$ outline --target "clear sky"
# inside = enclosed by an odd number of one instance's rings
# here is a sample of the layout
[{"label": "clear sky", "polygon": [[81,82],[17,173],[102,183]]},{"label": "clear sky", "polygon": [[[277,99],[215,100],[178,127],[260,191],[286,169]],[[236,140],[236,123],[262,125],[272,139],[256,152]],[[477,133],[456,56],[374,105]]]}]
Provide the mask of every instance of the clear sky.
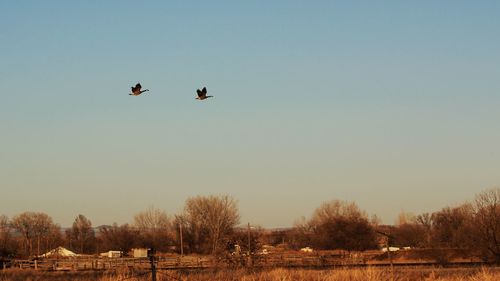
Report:
[{"label": "clear sky", "polygon": [[[58,223],[67,227],[80,212],[92,220],[94,225],[131,222],[133,215],[153,205],[171,214],[180,212],[188,196],[228,193],[239,201],[241,220],[266,227],[291,226],[298,217],[309,216],[322,202],[333,199],[353,201],[370,214],[376,214],[386,223],[393,223],[402,210],[419,214],[462,203],[482,191],[500,184],[500,1],[122,1],[0,1],[0,37],[0,214],[11,216],[26,211],[46,212]],[[151,91],[139,97],[129,96],[130,86],[138,82]],[[195,100],[196,89],[205,86],[214,98],[202,102]]]}]

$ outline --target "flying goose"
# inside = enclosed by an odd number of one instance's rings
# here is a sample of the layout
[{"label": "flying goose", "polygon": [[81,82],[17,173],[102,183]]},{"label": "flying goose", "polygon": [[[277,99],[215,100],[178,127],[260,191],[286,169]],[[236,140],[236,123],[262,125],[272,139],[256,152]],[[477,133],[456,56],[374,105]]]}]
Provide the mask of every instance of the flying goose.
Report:
[{"label": "flying goose", "polygon": [[131,87],[131,92],[133,92],[128,95],[138,96],[144,92],[149,91],[148,89],[143,90],[141,91],[142,86],[141,85],[140,83],[137,83],[135,87]]},{"label": "flying goose", "polygon": [[203,100],[207,98],[214,97],[212,96],[207,96],[207,92],[206,87],[202,87],[204,88],[201,90],[197,89],[197,91],[198,97],[195,99],[202,100]]}]

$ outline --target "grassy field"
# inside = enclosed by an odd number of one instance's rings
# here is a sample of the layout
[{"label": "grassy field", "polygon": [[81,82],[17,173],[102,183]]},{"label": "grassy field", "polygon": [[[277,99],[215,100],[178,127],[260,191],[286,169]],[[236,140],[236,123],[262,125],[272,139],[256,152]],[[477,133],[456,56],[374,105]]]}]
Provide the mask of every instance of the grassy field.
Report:
[{"label": "grassy field", "polygon": [[[395,269],[393,276],[389,268],[364,268],[358,269],[314,270],[298,269],[274,269],[254,271],[245,269],[235,270],[219,270],[182,272],[174,271],[158,271],[157,276],[158,281],[178,280],[189,281],[233,281],[237,280],[248,281],[364,281],[415,281],[419,280],[432,281],[495,281],[500,280],[500,268],[494,268],[403,268]],[[89,271],[71,272],[46,272],[26,270],[8,270],[0,272],[0,281],[61,281],[65,280],[88,281],[144,281],[151,280],[150,272],[134,272],[127,270],[123,270],[116,272],[93,272]]]}]

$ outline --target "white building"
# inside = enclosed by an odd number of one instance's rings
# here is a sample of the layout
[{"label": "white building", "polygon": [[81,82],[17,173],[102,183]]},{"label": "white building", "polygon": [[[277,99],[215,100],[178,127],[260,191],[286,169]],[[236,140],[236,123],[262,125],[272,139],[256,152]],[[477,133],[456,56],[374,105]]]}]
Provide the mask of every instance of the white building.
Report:
[{"label": "white building", "polygon": [[111,251],[100,253],[101,258],[102,257],[113,258],[118,258],[123,256],[123,252],[122,251],[110,250]]},{"label": "white building", "polygon": [[133,249],[132,250],[134,259],[135,258],[141,258],[148,257],[148,249],[144,248],[135,248]]}]

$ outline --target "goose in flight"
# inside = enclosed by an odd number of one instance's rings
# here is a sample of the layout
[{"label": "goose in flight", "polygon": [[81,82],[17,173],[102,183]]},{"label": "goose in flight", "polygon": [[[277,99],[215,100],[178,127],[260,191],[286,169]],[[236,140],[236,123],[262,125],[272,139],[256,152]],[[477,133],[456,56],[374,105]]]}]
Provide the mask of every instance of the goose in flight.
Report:
[{"label": "goose in flight", "polygon": [[135,87],[131,87],[131,92],[133,92],[128,95],[138,96],[144,92],[149,91],[148,89],[142,90],[141,89],[142,87],[140,83],[137,83]]},{"label": "goose in flight", "polygon": [[205,88],[204,86],[202,90],[198,89],[197,90],[198,97],[195,99],[202,100],[203,100],[207,98],[214,97],[212,96],[207,96],[207,92],[206,87]]}]

